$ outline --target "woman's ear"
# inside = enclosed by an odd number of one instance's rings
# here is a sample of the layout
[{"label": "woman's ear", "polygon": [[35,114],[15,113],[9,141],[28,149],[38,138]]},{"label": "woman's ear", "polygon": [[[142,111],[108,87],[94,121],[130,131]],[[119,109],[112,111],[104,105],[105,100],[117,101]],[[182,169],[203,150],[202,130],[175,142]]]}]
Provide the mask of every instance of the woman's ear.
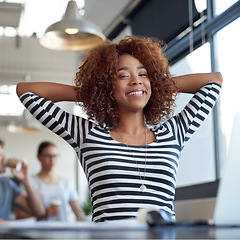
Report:
[{"label": "woman's ear", "polygon": [[40,162],[41,162],[40,154],[38,154],[37,157]]}]

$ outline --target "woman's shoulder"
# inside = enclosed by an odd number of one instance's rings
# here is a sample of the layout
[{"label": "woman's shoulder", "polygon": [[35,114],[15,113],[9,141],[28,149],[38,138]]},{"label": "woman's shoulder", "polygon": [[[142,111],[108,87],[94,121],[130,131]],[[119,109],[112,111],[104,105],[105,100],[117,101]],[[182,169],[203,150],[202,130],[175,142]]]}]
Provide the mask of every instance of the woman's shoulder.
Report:
[{"label": "woman's shoulder", "polygon": [[61,187],[62,188],[66,190],[66,194],[67,192],[70,193],[75,190],[73,182],[68,178],[64,176],[61,176],[60,179],[59,184]]},{"label": "woman's shoulder", "polygon": [[59,184],[66,186],[69,186],[73,184],[71,182],[70,179],[65,176],[60,176]]},{"label": "woman's shoulder", "polygon": [[35,188],[39,188],[39,186],[44,184],[44,183],[41,179],[36,173],[35,175],[33,175],[31,176],[32,180],[33,183]]},{"label": "woman's shoulder", "polygon": [[174,120],[176,116],[174,115],[170,116],[168,118],[161,121],[157,124],[153,126],[149,126],[150,130],[156,133],[157,132],[161,131],[165,131]]}]

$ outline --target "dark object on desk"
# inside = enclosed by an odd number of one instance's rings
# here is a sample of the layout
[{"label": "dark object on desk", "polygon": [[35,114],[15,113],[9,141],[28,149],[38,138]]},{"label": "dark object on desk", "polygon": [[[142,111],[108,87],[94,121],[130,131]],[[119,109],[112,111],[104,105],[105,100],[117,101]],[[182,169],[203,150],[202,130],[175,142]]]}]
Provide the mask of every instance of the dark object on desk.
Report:
[{"label": "dark object on desk", "polygon": [[166,226],[202,226],[210,226],[211,224],[204,220],[202,222],[201,220],[197,221],[187,221],[177,222],[175,221],[170,213],[162,209],[158,209],[160,210],[154,210],[147,212],[146,218],[146,222],[151,226],[163,225]]},{"label": "dark object on desk", "polygon": [[155,210],[147,212],[146,218],[146,222],[150,225],[167,224],[171,224],[175,223],[175,220],[173,220],[172,214],[162,209],[158,209],[160,210]]}]

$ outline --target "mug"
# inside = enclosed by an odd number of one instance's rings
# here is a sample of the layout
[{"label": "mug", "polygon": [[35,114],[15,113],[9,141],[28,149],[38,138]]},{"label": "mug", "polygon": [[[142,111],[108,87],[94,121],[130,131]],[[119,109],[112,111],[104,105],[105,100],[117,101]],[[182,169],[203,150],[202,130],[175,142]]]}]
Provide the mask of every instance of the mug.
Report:
[{"label": "mug", "polygon": [[5,162],[5,166],[8,167],[13,168],[18,171],[20,171],[22,167],[22,163],[19,159],[15,158],[7,158]]}]

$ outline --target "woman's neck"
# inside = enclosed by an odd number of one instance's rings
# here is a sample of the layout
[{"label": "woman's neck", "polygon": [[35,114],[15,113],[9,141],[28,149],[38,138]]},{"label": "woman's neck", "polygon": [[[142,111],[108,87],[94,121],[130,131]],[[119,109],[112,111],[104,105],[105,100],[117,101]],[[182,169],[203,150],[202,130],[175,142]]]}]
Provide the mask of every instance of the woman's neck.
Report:
[{"label": "woman's neck", "polygon": [[113,139],[117,141],[128,145],[132,145],[141,146],[151,143],[156,140],[156,137],[154,133],[148,129],[145,123],[144,118],[143,116],[133,115],[129,115],[126,117],[121,117],[117,126],[112,129],[111,128],[110,134]]},{"label": "woman's neck", "polygon": [[58,183],[60,178],[58,174],[53,171],[47,171],[41,170],[39,174],[38,175],[38,176],[41,180],[47,184],[56,184]]},{"label": "woman's neck", "polygon": [[125,132],[132,135],[138,134],[140,132],[145,131],[146,127],[145,120],[144,122],[144,117],[143,113],[137,113],[133,114],[124,114],[120,115],[120,117],[117,128],[121,131]]}]

